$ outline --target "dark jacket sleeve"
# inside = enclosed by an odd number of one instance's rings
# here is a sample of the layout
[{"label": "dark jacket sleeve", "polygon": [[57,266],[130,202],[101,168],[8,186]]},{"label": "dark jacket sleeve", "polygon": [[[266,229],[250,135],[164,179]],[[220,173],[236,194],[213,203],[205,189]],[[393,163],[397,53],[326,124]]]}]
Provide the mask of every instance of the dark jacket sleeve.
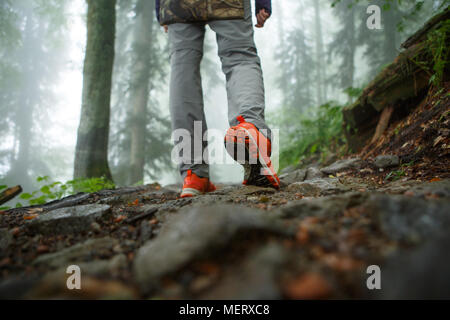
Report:
[{"label": "dark jacket sleeve", "polygon": [[160,20],[159,14],[160,10],[160,0],[155,0],[156,2],[155,4],[156,16],[158,20],[159,22]]},{"label": "dark jacket sleeve", "polygon": [[256,12],[254,13],[258,14],[262,9],[266,9],[266,10],[271,16],[272,12],[271,0],[255,0],[255,6]]}]

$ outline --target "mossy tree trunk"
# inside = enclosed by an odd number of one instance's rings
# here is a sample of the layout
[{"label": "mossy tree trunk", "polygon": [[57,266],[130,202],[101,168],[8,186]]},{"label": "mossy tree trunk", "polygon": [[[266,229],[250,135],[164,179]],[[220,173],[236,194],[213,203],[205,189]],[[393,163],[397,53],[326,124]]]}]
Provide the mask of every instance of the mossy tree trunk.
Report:
[{"label": "mossy tree trunk", "polygon": [[110,108],[112,77],[114,54],[116,12],[115,8],[116,0],[87,0],[88,6],[87,29],[87,43],[83,75],[83,91],[81,115],[76,148],[74,178],[85,178],[104,177],[111,180],[112,178],[108,164],[108,144],[110,117]]},{"label": "mossy tree trunk", "polygon": [[136,9],[136,23],[134,28],[133,53],[134,66],[132,74],[130,95],[131,99],[132,115],[130,120],[131,140],[131,155],[130,153],[131,167],[129,181],[130,185],[143,182],[144,178],[146,135],[146,128],[148,120],[148,114],[147,109],[149,100],[150,82],[150,61],[152,46],[153,35],[154,1],[143,0],[139,0]]}]

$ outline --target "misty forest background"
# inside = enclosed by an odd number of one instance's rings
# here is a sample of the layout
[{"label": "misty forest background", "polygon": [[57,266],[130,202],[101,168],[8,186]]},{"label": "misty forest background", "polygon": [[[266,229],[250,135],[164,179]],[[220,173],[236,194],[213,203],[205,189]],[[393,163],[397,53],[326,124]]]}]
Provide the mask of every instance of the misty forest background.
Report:
[{"label": "misty forest background", "polygon": [[[155,19],[154,1],[145,0],[0,0],[0,186],[22,185],[25,192],[14,205],[35,204],[58,198],[77,191],[94,191],[100,188],[156,182],[167,184],[179,182],[178,172],[171,162],[172,145],[168,104],[168,88],[169,68],[167,38]],[[398,55],[400,44],[430,18],[448,4],[449,0],[375,0],[371,1],[341,0],[274,0],[273,15],[264,29],[255,29],[255,38],[262,61],[266,84],[267,120],[273,128],[280,128],[280,166],[285,167],[313,157],[318,161],[350,152],[343,138],[341,108],[354,100],[369,81]],[[225,131],[227,127],[227,98],[213,31],[208,30],[202,67],[206,114],[209,127]],[[242,178],[242,168],[237,165],[213,165],[212,181],[237,184]],[[368,4],[378,4],[382,9],[382,30],[369,30],[366,26]]]}]

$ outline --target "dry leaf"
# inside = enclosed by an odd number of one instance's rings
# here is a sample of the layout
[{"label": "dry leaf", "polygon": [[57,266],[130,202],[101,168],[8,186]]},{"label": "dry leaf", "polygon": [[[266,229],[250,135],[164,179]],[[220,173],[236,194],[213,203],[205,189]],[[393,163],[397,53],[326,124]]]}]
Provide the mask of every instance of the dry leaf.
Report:
[{"label": "dry leaf", "polygon": [[286,295],[289,299],[300,300],[326,299],[330,297],[332,293],[332,289],[330,285],[320,274],[316,273],[307,273],[292,281],[286,286],[284,291]]},{"label": "dry leaf", "polygon": [[123,215],[118,216],[115,220],[114,219],[115,223],[119,223],[125,220],[127,217]]},{"label": "dry leaf", "polygon": [[36,214],[31,214],[33,215],[28,215],[24,216],[24,220],[32,220],[37,218],[39,216]]}]

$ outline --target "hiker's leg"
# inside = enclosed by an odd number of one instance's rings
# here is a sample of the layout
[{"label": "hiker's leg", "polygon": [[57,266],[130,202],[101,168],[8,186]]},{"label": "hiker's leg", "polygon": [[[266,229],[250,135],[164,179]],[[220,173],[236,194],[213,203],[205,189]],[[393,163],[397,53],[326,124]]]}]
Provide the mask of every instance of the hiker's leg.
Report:
[{"label": "hiker's leg", "polygon": [[210,27],[216,32],[219,50],[219,55],[221,59],[223,72],[226,74],[230,125],[234,126],[239,123],[237,117],[241,115],[249,122],[254,124],[259,129],[267,129],[268,137],[272,137],[270,131],[265,121],[265,92],[261,64],[254,41],[254,34],[251,9],[250,0],[245,0],[245,20],[230,20],[214,21],[209,23]]},{"label": "hiker's leg", "polygon": [[[192,170],[195,174],[201,177],[209,177],[209,166],[202,160],[203,150],[207,147],[207,143],[203,142],[203,136],[207,128],[204,112],[203,92],[201,84],[200,65],[203,55],[203,48],[205,29],[204,24],[184,24],[178,23],[169,26],[170,61],[171,65],[170,94],[170,109],[172,121],[172,130],[178,130],[183,129],[190,134],[191,144],[191,155],[189,160],[180,165],[180,171],[184,179],[188,170]],[[194,134],[194,125],[196,121],[198,129],[200,124],[202,129]],[[176,139],[175,144],[180,146],[181,140]],[[194,150],[194,146],[198,146],[199,150]],[[194,135],[198,141],[194,142]]]}]

